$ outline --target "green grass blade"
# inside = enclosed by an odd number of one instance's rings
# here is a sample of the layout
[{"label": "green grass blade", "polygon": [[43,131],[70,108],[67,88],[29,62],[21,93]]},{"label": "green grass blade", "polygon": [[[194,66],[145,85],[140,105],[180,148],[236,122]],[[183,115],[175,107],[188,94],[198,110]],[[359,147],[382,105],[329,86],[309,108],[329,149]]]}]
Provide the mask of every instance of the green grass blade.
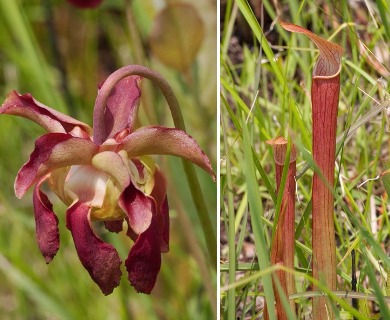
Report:
[{"label": "green grass blade", "polygon": [[[246,126],[243,126],[243,137],[244,159],[243,168],[244,166],[244,173],[246,180],[252,227],[253,229],[253,235],[255,239],[256,252],[257,252],[260,268],[262,271],[269,267],[269,255],[268,248],[266,244],[263,226],[261,216],[263,212],[261,201],[258,194],[258,185],[254,168],[253,155],[251,147],[251,143],[249,137],[249,133]],[[274,294],[272,284],[272,280],[270,275],[264,275],[263,279],[263,283],[265,298],[267,305],[272,306],[274,305]],[[267,308],[271,320],[275,319],[275,311],[273,307]]]},{"label": "green grass blade", "polygon": [[378,10],[380,14],[382,23],[384,27],[386,36],[388,41],[390,41],[390,26],[389,22],[390,12],[390,4],[387,0],[387,2],[384,0],[376,0],[376,3],[378,7]]},{"label": "green grass blade", "polygon": [[390,319],[390,310],[384,299],[384,296],[380,287],[378,283],[375,275],[369,262],[366,258],[367,257],[363,256],[366,262],[366,269],[370,283],[374,291],[376,298],[376,302],[378,303],[382,318],[383,319]]},{"label": "green grass blade", "polygon": [[55,301],[53,297],[46,293],[44,289],[42,288],[25,274],[19,270],[12,264],[0,253],[0,270],[1,270],[8,275],[8,280],[15,284],[15,286],[26,292],[31,299],[41,306],[41,309],[49,311],[62,319],[74,319],[64,306],[61,301]]}]

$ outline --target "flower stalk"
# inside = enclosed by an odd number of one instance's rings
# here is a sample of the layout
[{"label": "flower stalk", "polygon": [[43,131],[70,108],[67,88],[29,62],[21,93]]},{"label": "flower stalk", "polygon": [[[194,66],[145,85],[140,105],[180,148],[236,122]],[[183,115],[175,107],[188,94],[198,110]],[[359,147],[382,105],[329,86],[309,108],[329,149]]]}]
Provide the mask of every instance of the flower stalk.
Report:
[{"label": "flower stalk", "polygon": [[[335,230],[333,217],[334,211],[334,200],[333,193],[335,162],[336,132],[338,106],[340,87],[341,57],[344,50],[338,45],[326,40],[303,28],[292,24],[281,22],[281,26],[288,31],[302,33],[310,38],[318,48],[320,53],[313,71],[311,95],[312,103],[312,120],[313,136],[312,140],[313,158],[317,167],[313,177],[312,192],[312,237],[313,259],[313,277],[325,285],[331,290],[336,290],[336,257]],[[326,297],[313,298],[313,319],[334,319],[332,308],[326,305]]]},{"label": "flower stalk", "polygon": [[[288,155],[288,141],[281,136],[267,142],[273,149],[276,173],[276,177],[277,193],[283,192],[281,209],[277,223],[275,235],[272,243],[271,254],[271,265],[280,264],[290,269],[294,269],[295,239],[295,197],[296,183],[295,179],[296,171],[296,161],[297,155],[295,146],[292,146],[289,159],[286,159]],[[295,288],[294,275],[281,270],[277,270],[275,274],[286,297],[295,293]],[[278,320],[287,320],[288,316],[282,303],[281,296],[277,287],[274,281],[275,303],[276,312]],[[280,189],[285,161],[289,161],[286,183],[283,190]],[[295,304],[293,300],[290,300],[290,306],[291,310],[295,310]],[[264,315],[268,315],[266,311]]]}]

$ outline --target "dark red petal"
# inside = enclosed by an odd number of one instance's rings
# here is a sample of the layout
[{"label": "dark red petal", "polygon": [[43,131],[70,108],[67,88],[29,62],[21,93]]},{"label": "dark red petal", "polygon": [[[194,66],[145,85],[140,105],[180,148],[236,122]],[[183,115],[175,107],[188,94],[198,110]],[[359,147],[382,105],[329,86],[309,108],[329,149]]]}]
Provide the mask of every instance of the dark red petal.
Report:
[{"label": "dark red petal", "polygon": [[209,160],[205,154],[194,139],[183,131],[178,129],[158,126],[151,126],[149,127],[143,127],[132,133],[125,138],[122,143],[122,149],[126,150],[129,158],[133,158],[145,155],[161,154],[162,155],[174,155],[190,161],[199,166],[211,175],[215,180],[215,175],[213,171]]},{"label": "dark red petal", "polygon": [[128,227],[126,234],[127,236],[135,242],[138,238],[138,234],[135,233],[132,229],[129,222],[129,219],[126,217],[125,219],[127,223]]},{"label": "dark red petal", "polygon": [[157,224],[154,216],[153,218],[150,227],[143,233],[139,236],[131,250],[125,263],[128,273],[128,279],[137,292],[150,294],[155,284],[161,265],[160,241]]},{"label": "dark red petal", "polygon": [[103,0],[66,0],[70,3],[80,8],[94,8],[100,5]]},{"label": "dark red petal", "polygon": [[18,198],[22,197],[31,185],[32,185],[41,179],[46,174],[55,169],[72,165],[89,164],[94,154],[96,154],[98,150],[98,146],[91,141],[86,139],[78,138],[72,136],[68,134],[60,133],[50,133],[38,138],[35,144],[35,149],[32,153],[29,160],[19,171],[15,183],[15,193]]},{"label": "dark red petal", "polygon": [[160,219],[160,224],[159,228],[161,243],[161,252],[165,253],[169,251],[169,230],[170,226],[169,213],[169,209],[167,197],[166,197],[161,207]]},{"label": "dark red petal", "polygon": [[155,185],[152,191],[151,196],[156,202],[158,222],[159,222],[159,229],[161,240],[161,252],[169,252],[169,209],[167,197],[167,183],[166,178],[162,171],[157,168],[154,174]]},{"label": "dark red petal", "polygon": [[42,104],[33,98],[31,94],[24,94],[22,95],[15,91],[11,91],[2,105],[0,109],[0,114],[5,114],[14,115],[26,118],[36,123],[41,126],[49,132],[71,132],[75,127],[79,127],[90,135],[92,133],[92,129],[86,124]]},{"label": "dark red petal", "polygon": [[123,221],[124,219],[120,220],[110,221],[105,221],[104,220],[105,228],[111,232],[119,233],[120,232],[123,230]]},{"label": "dark red petal", "polygon": [[89,213],[90,209],[88,205],[77,202],[68,209],[66,217],[67,223],[67,227],[71,232],[79,258],[83,265],[87,270],[93,280],[97,283],[104,294],[108,295],[119,285],[121,276],[121,269],[120,271],[121,260],[117,252],[113,246],[104,242],[96,236],[91,228],[89,220]]},{"label": "dark red petal", "polygon": [[[101,144],[107,139],[113,137],[118,133],[128,128],[131,132],[138,112],[139,102],[141,95],[139,84],[141,78],[137,76],[129,76],[119,81],[111,92],[104,110],[102,111],[100,106],[96,107],[94,111],[94,138],[95,142]],[[99,91],[98,95],[105,90],[105,82]]]},{"label": "dark red petal", "polygon": [[156,201],[157,205],[158,212],[160,208],[166,197],[167,191],[167,180],[165,176],[162,171],[158,168],[157,167],[154,173],[154,185],[153,189],[151,193],[151,197]]},{"label": "dark red petal", "polygon": [[153,200],[147,197],[144,193],[139,190],[131,183],[123,192],[120,197],[119,202],[119,206],[127,213],[129,226],[136,234],[140,234],[149,228],[152,218],[152,210]]},{"label": "dark red petal", "polygon": [[47,263],[48,263],[53,259],[57,252],[59,248],[60,241],[59,237],[58,222],[58,217],[54,214],[52,205],[47,196],[40,189],[41,184],[46,180],[46,177],[36,184],[33,195],[33,201],[35,218],[36,228],[36,235],[39,248]]}]

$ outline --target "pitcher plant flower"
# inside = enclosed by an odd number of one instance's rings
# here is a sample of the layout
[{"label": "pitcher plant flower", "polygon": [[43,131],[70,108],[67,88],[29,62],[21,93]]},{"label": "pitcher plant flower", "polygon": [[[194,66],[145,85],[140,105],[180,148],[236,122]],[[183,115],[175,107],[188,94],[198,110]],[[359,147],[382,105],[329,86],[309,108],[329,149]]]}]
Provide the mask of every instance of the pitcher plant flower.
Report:
[{"label": "pitcher plant flower", "polygon": [[[277,193],[283,192],[282,201],[279,217],[277,222],[275,234],[272,243],[270,264],[280,264],[294,271],[295,235],[295,206],[296,180],[295,182],[297,153],[294,145],[292,145],[290,153],[286,182],[283,190],[281,190],[281,182],[288,151],[288,141],[284,138],[280,136],[276,138],[265,142],[272,146],[276,172],[276,179]],[[277,270],[275,274],[286,297],[295,293],[295,282],[294,275],[281,270]],[[288,316],[286,310],[283,306],[280,293],[274,282],[275,302],[275,307],[278,320],[287,320]],[[295,311],[295,304],[293,300],[290,300],[290,308]],[[268,314],[265,309],[264,314],[265,319],[269,319]]]},{"label": "pitcher plant flower", "polygon": [[[311,94],[312,106],[312,125],[313,131],[312,146],[313,158],[318,170],[314,174],[312,188],[312,236],[313,258],[313,277],[320,281],[331,290],[336,290],[336,257],[335,230],[333,217],[334,211],[334,199],[333,194],[335,163],[337,118],[340,87],[341,58],[344,50],[338,45],[322,38],[303,28],[289,23],[281,22],[281,26],[288,31],[302,33],[311,39],[318,48],[320,53],[313,70]],[[313,319],[324,319],[328,315],[330,320],[334,318],[332,308],[327,308],[325,296],[320,298],[313,298]]]},{"label": "pitcher plant flower", "polygon": [[159,126],[149,126],[136,129],[135,124],[141,95],[140,84],[142,77],[138,75],[129,75],[129,69],[141,70],[143,74],[153,77],[156,73],[144,67],[136,66],[127,66],[111,74],[99,89],[94,110],[94,125],[93,129],[86,124],[59,112],[35,100],[31,94],[21,94],[12,90],[0,108],[0,114],[14,115],[26,118],[38,124],[48,132],[36,140],[34,149],[29,160],[19,171],[15,183],[15,193],[18,198],[22,198],[30,187],[34,186],[33,200],[38,246],[47,263],[51,261],[59,249],[59,239],[58,220],[51,203],[41,187],[46,182],[51,190],[68,206],[66,214],[66,226],[71,232],[80,261],[105,295],[112,293],[113,289],[119,285],[121,276],[121,260],[115,248],[110,244],[103,242],[94,230],[93,222],[104,222],[105,228],[112,232],[122,231],[123,224],[127,224],[127,234],[134,242],[125,263],[128,274],[128,279],[137,292],[150,294],[155,284],[161,263],[161,253],[169,252],[169,221],[167,195],[167,182],[164,174],[149,155],[174,155],[190,161],[202,168],[214,177],[210,162],[193,138],[182,130]]}]

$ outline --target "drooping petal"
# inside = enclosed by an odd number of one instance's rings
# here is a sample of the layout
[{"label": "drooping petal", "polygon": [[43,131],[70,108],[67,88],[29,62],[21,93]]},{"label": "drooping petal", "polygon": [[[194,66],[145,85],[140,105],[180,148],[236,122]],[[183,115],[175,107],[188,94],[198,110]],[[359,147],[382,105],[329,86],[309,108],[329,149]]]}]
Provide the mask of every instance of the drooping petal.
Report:
[{"label": "drooping petal", "polygon": [[103,0],[66,0],[70,3],[80,8],[86,9],[87,8],[94,8],[100,5]]},{"label": "drooping petal", "polygon": [[131,249],[128,257],[125,263],[128,274],[128,279],[137,292],[150,294],[155,284],[161,265],[160,241],[157,224],[154,217],[149,228],[144,233],[140,234],[134,245]]},{"label": "drooping petal", "polygon": [[144,193],[139,190],[131,183],[124,191],[121,195],[119,201],[119,206],[127,213],[129,225],[136,234],[140,234],[149,228],[152,218],[152,212],[153,200],[145,195]]},{"label": "drooping petal", "polygon": [[169,211],[168,200],[166,196],[161,206],[161,212],[159,216],[161,220],[160,221],[160,230],[159,228],[160,236],[160,248],[162,253],[165,253],[169,251],[169,234],[170,228]]},{"label": "drooping petal", "polygon": [[57,132],[61,133],[70,132],[76,128],[74,127],[79,127],[88,134],[91,135],[92,129],[86,124],[46,106],[34,99],[31,94],[24,94],[22,95],[15,91],[11,91],[0,108],[0,114],[5,114],[14,115],[26,118],[36,123],[49,132]]},{"label": "drooping petal", "polygon": [[150,195],[154,198],[157,204],[157,211],[159,211],[162,205],[162,204],[166,197],[167,193],[167,180],[163,172],[157,167],[156,168],[154,174],[154,186],[152,191]]},{"label": "drooping petal", "polygon": [[58,251],[60,242],[58,226],[58,219],[53,210],[52,205],[48,198],[40,189],[41,184],[45,181],[47,177],[45,177],[37,183],[34,189],[33,198],[34,211],[36,228],[36,235],[39,248],[41,252],[47,263],[49,263],[54,257]]},{"label": "drooping petal", "polygon": [[19,171],[15,183],[15,193],[18,198],[22,197],[31,185],[35,183],[52,170],[71,165],[84,164],[89,164],[93,156],[98,151],[98,146],[89,140],[74,137],[68,134],[60,133],[50,133],[40,137],[35,144],[35,149],[32,153],[29,160]]},{"label": "drooping petal", "polygon": [[167,183],[166,178],[162,171],[157,168],[154,175],[155,184],[151,196],[156,202],[157,211],[158,215],[157,216],[159,220],[159,229],[161,241],[161,252],[169,252],[169,209],[167,197]]},{"label": "drooping petal", "polygon": [[[107,101],[104,112],[99,120],[94,117],[94,138],[96,143],[101,143],[109,138],[113,137],[118,133],[128,128],[131,132],[133,130],[133,126],[137,116],[141,93],[139,85],[141,78],[137,76],[130,76],[125,78],[124,78],[117,83],[111,93]],[[98,106],[94,111],[94,116],[101,111]],[[99,91],[98,96],[105,88],[105,82]]]},{"label": "drooping petal", "polygon": [[83,203],[77,202],[68,209],[66,216],[67,227],[71,232],[79,258],[83,265],[89,273],[92,279],[97,283],[104,294],[108,295],[119,285],[121,276],[121,269],[120,271],[121,260],[117,252],[113,246],[104,242],[96,236],[91,228],[89,218],[90,207]]},{"label": "drooping petal", "polygon": [[142,128],[132,133],[123,140],[122,144],[122,148],[128,152],[129,159],[130,158],[136,157],[144,155],[161,154],[177,156],[192,162],[202,168],[207,172],[215,179],[215,175],[213,171],[209,160],[193,138],[180,129],[170,128],[155,126]]}]

